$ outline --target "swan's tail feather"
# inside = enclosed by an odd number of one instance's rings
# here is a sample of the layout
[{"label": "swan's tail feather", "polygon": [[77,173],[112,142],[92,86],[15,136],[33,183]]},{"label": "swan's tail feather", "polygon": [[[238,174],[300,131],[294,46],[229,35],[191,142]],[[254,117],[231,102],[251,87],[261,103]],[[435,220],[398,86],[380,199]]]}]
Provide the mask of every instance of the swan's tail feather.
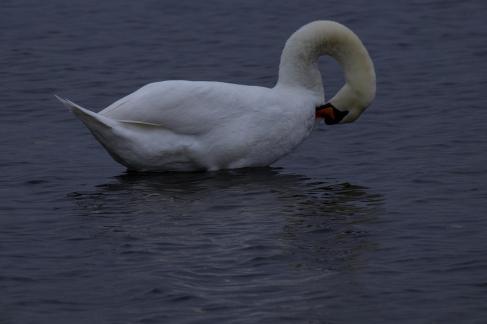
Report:
[{"label": "swan's tail feather", "polygon": [[125,146],[130,144],[125,140],[121,141],[121,139],[125,139],[123,135],[123,129],[120,122],[116,120],[103,116],[97,113],[93,112],[78,105],[69,100],[61,98],[56,95],[54,96],[60,101],[78,117],[87,127],[95,137],[115,160],[124,165],[129,165],[122,156],[123,152],[127,151]]},{"label": "swan's tail feather", "polygon": [[69,100],[64,99],[56,95],[54,96],[77,116],[91,131],[100,131],[104,129],[109,129],[114,127],[119,123],[112,119],[108,118],[84,108]]}]

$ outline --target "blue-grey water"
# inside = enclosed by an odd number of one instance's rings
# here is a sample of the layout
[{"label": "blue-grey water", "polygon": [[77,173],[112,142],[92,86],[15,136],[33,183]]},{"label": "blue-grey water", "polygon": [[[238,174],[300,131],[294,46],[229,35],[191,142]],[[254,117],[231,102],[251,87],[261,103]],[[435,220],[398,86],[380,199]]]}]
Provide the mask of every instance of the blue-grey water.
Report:
[{"label": "blue-grey water", "polygon": [[[0,323],[458,323],[485,323],[487,319],[487,38],[485,1],[229,1],[1,0],[0,14]],[[167,79],[211,80],[268,86],[275,83],[281,48],[289,35],[300,26],[315,19],[332,19],[346,24],[360,35],[374,60],[378,79],[377,99],[356,123],[337,126],[321,126],[295,151],[271,167],[208,173],[170,174],[129,174],[113,161],[82,124],[54,99],[55,92],[96,111],[147,83]],[[324,59],[321,65],[328,99],[339,87],[343,79],[340,69],[331,59]]]}]

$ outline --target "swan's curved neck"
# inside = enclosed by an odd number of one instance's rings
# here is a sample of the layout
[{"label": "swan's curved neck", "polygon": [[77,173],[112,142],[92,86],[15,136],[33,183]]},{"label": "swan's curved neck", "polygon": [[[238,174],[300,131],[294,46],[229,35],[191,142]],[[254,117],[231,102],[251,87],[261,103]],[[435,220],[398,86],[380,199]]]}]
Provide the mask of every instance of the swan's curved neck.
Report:
[{"label": "swan's curved neck", "polygon": [[346,84],[340,90],[330,101],[336,107],[345,109],[365,107],[371,102],[375,95],[375,73],[373,64],[366,49],[358,37],[348,28],[338,23],[330,21],[316,21],[302,27],[289,38],[282,53],[279,71],[279,78],[276,86],[283,86],[302,87],[312,91],[317,96],[317,105],[324,104],[324,93],[321,76],[318,67],[319,56],[326,55],[332,56],[341,66],[344,71]]}]

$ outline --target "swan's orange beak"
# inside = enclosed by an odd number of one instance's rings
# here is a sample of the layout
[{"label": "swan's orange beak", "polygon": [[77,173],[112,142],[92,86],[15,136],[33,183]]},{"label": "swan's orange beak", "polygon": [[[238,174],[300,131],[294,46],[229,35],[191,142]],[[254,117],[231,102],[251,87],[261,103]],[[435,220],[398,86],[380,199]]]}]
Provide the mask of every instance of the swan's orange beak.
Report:
[{"label": "swan's orange beak", "polygon": [[324,119],[326,124],[329,125],[338,124],[348,113],[348,111],[341,111],[335,108],[331,103],[327,103],[327,104],[317,107],[316,108],[315,117],[318,118],[322,118]]}]

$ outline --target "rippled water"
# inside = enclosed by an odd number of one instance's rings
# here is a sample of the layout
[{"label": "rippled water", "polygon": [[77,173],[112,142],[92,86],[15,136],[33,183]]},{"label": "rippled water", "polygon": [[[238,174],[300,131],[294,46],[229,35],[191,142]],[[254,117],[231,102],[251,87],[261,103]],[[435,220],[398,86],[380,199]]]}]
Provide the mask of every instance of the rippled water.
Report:
[{"label": "rippled water", "polygon": [[[352,1],[244,1],[65,1],[3,0],[0,5],[2,87],[0,101],[0,323],[200,323],[483,322],[487,316],[487,141],[486,78],[487,34],[484,24],[487,2],[411,1],[407,3]],[[104,152],[85,128],[52,97],[55,92],[96,110],[149,82],[167,79],[211,80],[272,86],[276,78],[279,55],[286,38],[299,26],[316,19],[333,19],[348,25],[360,35],[375,61],[378,79],[378,99],[356,123],[335,127],[320,126],[297,150],[270,168],[187,174],[128,174]],[[343,76],[336,64],[326,58],[322,65],[328,98],[339,88]]]}]

